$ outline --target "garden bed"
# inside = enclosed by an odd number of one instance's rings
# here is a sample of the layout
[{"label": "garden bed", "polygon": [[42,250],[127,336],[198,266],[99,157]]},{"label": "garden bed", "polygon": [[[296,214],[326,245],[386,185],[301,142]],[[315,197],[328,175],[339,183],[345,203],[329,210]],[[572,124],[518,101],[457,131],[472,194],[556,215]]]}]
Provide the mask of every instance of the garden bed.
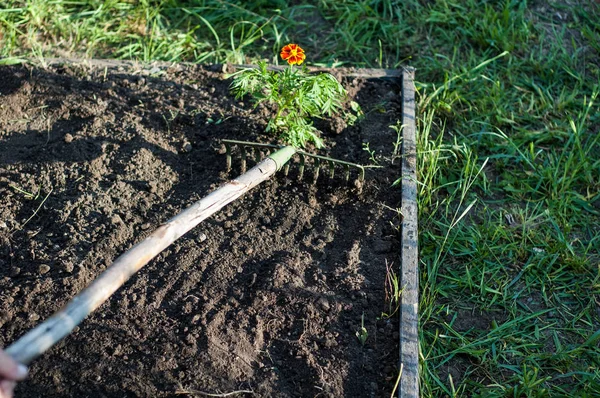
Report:
[{"label": "garden bed", "polygon": [[[400,80],[362,78],[343,70],[334,72],[366,115],[353,124],[348,116],[317,122],[327,147],[325,155],[357,163],[384,166],[368,169],[365,183],[345,182],[341,172],[332,180],[322,173],[315,185],[309,175],[299,182],[294,166],[288,176],[278,174],[184,236],[146,266],[64,340],[31,364],[30,378],[18,386],[16,396],[167,396],[196,390],[215,394],[245,390],[264,397],[326,396],[377,397],[391,394],[398,375],[399,327],[397,313],[392,317],[385,282],[388,269],[399,270],[399,212],[401,192],[391,184],[401,176],[397,131],[389,127],[401,120]],[[227,173],[222,138],[274,143],[264,132],[269,111],[232,98],[222,64],[212,66],[87,62],[49,65],[45,68],[29,66],[3,67],[0,76],[0,189],[3,197],[0,207],[0,345],[7,346],[56,311],[101,273],[117,256],[152,232],[156,227],[240,172],[234,159],[233,173]],[[357,337],[363,318],[367,334],[364,346]]]}]

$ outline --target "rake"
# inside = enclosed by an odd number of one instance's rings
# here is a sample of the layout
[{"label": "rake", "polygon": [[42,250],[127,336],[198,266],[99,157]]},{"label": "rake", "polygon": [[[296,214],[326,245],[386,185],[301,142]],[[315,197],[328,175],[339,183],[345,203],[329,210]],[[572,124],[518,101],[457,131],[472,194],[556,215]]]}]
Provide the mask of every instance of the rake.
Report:
[{"label": "rake", "polygon": [[[299,178],[303,177],[305,166],[310,158],[314,168],[313,182],[317,181],[320,167],[325,164],[329,171],[329,175],[333,179],[335,166],[340,164],[345,170],[345,179],[349,179],[350,169],[355,168],[359,171],[358,181],[364,181],[365,167],[357,164],[305,152],[292,147],[231,140],[222,140],[226,147],[227,169],[231,169],[233,147],[239,147],[242,159],[242,175],[226,183],[202,199],[196,202],[158,228],[150,235],[117,258],[103,273],[81,292],[70,300],[64,307],[42,323],[28,332],[6,349],[7,353],[19,363],[27,364],[42,354],[67,335],[92,312],[96,309],[132,276],[151,260],[176,240],[210,216],[251,189],[269,178],[277,171],[283,168],[287,176],[289,161],[296,153],[299,157]],[[253,155],[258,164],[246,172],[246,163],[248,155]],[[263,160],[259,159],[264,152],[271,153]]]},{"label": "rake", "polygon": [[[359,171],[358,180],[360,182],[364,181],[365,173],[365,166],[333,158],[309,153],[296,148],[290,147],[294,149],[294,153],[298,155],[299,159],[298,172],[298,179],[303,180],[305,167],[307,163],[307,159],[312,159],[313,179],[313,183],[316,183],[319,176],[322,165],[326,165],[331,179],[334,179],[336,165],[344,167],[344,178],[347,183],[350,178],[350,170],[355,168]],[[227,163],[227,170],[230,171],[232,166],[232,153],[234,147],[239,147],[241,158],[241,167],[242,173],[246,171],[247,163],[247,159],[251,158],[258,164],[263,156],[263,152],[266,151],[272,154],[277,150],[282,150],[283,146],[245,141],[222,139],[226,149]],[[290,165],[286,159],[283,169],[284,175],[288,176]]]}]

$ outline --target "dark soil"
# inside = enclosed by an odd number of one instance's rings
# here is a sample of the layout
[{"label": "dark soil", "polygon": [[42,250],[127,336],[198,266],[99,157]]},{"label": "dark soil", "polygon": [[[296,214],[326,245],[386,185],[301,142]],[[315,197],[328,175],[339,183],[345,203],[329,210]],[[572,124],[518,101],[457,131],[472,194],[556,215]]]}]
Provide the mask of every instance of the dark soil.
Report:
[{"label": "dark soil", "polygon": [[[341,119],[318,122],[331,156],[364,164],[371,163],[362,143],[367,141],[385,169],[369,169],[363,186],[325,177],[324,169],[315,185],[309,176],[298,182],[294,166],[287,177],[280,173],[200,225],[148,264],[69,336],[31,364],[30,379],[18,385],[16,397],[163,397],[196,390],[215,394],[250,389],[260,397],[378,397],[390,394],[398,374],[398,318],[380,319],[387,308],[385,289],[386,263],[398,270],[399,246],[397,228],[400,191],[390,186],[400,175],[398,161],[391,163],[397,133],[388,127],[400,118],[400,83],[395,81],[343,79],[353,99],[361,105],[367,117],[350,127]],[[249,101],[239,102],[230,97],[221,66],[117,66],[49,65],[0,67],[0,346],[7,346],[56,311],[102,272],[117,257],[164,222],[240,171],[228,175],[220,138],[267,142],[277,141],[263,133],[266,123],[263,109],[254,110]],[[362,316],[369,336],[363,347],[357,338]]]}]

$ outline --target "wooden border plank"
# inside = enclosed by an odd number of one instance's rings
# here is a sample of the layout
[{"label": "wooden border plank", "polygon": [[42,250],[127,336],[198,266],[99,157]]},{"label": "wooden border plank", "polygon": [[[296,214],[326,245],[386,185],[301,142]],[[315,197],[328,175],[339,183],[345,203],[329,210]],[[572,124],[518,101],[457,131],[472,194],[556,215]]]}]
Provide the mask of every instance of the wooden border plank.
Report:
[{"label": "wooden border plank", "polygon": [[402,156],[402,200],[401,209],[403,218],[401,230],[401,284],[402,288],[400,324],[400,361],[402,372],[399,393],[399,398],[419,398],[419,359],[418,326],[419,277],[418,266],[418,226],[416,168],[416,130],[415,107],[414,70],[406,68],[402,74],[402,123],[403,127]]},{"label": "wooden border plank", "polygon": [[[43,62],[47,65],[60,65],[64,64],[75,65],[82,65],[92,67],[105,68],[115,68],[122,67],[137,68],[141,71],[150,71],[157,68],[161,70],[166,69],[175,65],[192,66],[203,65],[186,62],[177,63],[162,61],[143,62],[139,61],[126,60],[104,59],[66,58],[46,58]],[[330,68],[322,67],[313,67],[308,67],[310,72],[322,72],[337,73],[346,77],[358,77],[368,79],[376,79],[385,78],[397,79],[401,78],[403,73],[403,69],[358,68],[354,67],[334,67]],[[226,73],[231,73],[242,68],[257,68],[257,65],[245,64],[238,65],[226,64],[214,64],[209,66],[211,70]],[[268,70],[281,71],[288,67],[285,65],[268,65]],[[37,60],[28,60],[35,64]]]},{"label": "wooden border plank", "polygon": [[[308,69],[311,72],[332,72],[334,71],[339,73],[346,77],[359,77],[368,79],[391,78],[397,79],[402,77],[404,71],[397,69],[365,68],[345,67],[334,67],[330,68],[322,67],[315,67],[309,66]],[[266,69],[276,71],[282,71],[286,69],[287,65],[268,65]],[[256,65],[243,64],[241,65],[232,65],[233,69],[250,68],[257,68]]]}]

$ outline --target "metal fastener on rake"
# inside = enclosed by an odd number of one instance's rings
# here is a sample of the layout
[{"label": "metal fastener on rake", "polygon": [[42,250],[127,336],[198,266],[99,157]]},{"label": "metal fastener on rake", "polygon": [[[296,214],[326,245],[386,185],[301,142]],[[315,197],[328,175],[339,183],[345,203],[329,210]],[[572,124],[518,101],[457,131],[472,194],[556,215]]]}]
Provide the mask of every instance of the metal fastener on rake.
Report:
[{"label": "metal fastener on rake", "polygon": [[[334,178],[335,174],[335,166],[338,165],[344,167],[345,176],[345,180],[349,182],[350,176],[350,169],[355,168],[359,170],[359,174],[358,178],[359,182],[364,181],[365,175],[365,166],[350,162],[307,152],[294,148],[295,152],[299,158],[299,174],[298,178],[302,179],[304,175],[304,170],[307,163],[306,158],[313,159],[313,182],[316,182],[319,176],[319,172],[322,163],[326,164],[328,169],[330,178]],[[246,169],[247,165],[247,158],[253,156],[256,163],[260,162],[262,155],[262,150],[266,150],[270,154],[285,147],[277,145],[235,140],[223,139],[222,141],[226,148],[227,170],[231,170],[232,162],[232,150],[234,146],[239,147],[241,159],[241,168],[243,173]],[[283,172],[287,177],[289,170],[289,163],[286,162]]]}]

